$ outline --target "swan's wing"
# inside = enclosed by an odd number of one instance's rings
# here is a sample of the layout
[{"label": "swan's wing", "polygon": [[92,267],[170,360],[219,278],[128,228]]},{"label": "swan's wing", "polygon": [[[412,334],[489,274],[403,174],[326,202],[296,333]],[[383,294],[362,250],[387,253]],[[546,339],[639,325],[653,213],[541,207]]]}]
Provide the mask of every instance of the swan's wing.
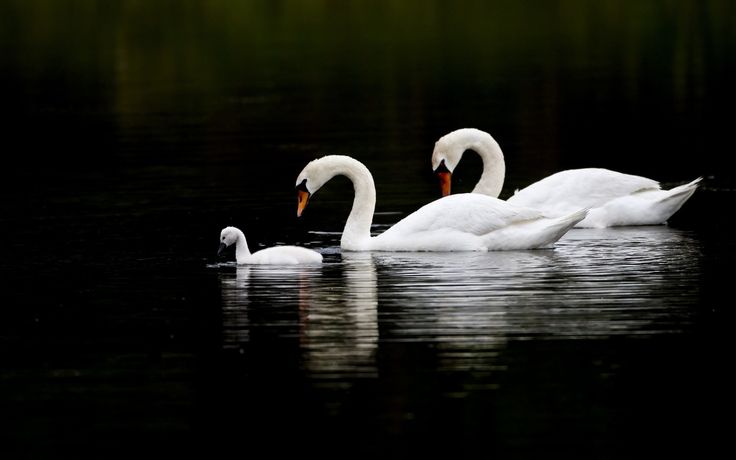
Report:
[{"label": "swan's wing", "polygon": [[611,200],[646,190],[659,190],[658,182],[644,177],[626,174],[599,168],[588,168],[562,171],[549,176],[515,193],[508,201],[514,204],[539,209],[554,215],[559,215],[583,208],[595,208]]},{"label": "swan's wing", "polygon": [[462,232],[480,236],[518,222],[526,221],[541,218],[542,214],[535,210],[517,206],[499,199],[479,194],[466,193],[447,196],[429,203],[403,219],[378,237],[405,236],[430,231],[449,230]]}]

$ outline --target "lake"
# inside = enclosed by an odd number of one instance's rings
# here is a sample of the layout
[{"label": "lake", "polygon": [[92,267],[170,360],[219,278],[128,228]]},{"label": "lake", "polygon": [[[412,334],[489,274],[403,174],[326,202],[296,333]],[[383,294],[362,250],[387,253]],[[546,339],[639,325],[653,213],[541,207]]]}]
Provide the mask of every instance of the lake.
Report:
[{"label": "lake", "polygon": [[[732,390],[727,387],[729,294],[736,252],[730,217],[736,185],[731,159],[736,66],[736,5],[732,2],[517,2],[369,1],[133,2],[13,0],[0,5],[0,73],[3,159],[0,210],[2,305],[0,309],[0,445],[10,458],[112,458],[146,454],[223,456],[232,450],[244,456],[295,454],[328,458],[450,456],[460,458],[624,458],[686,454],[705,459],[724,449]],[[315,194],[302,218],[296,218],[295,178],[308,161],[326,154],[348,154],[367,164],[378,188],[374,235],[440,195],[429,158],[438,137],[463,126],[488,130],[503,147],[508,171],[501,197],[559,170],[595,166],[651,177],[667,188],[704,176],[703,184],[666,226],[571,230],[552,249],[479,253],[342,253],[338,241],[352,201],[352,186],[339,177]],[[244,230],[252,250],[279,244],[305,245],[325,255],[322,267],[245,267],[216,256],[220,229],[230,224]],[[470,191],[480,175],[481,159],[468,153],[453,176],[453,191]]]}]

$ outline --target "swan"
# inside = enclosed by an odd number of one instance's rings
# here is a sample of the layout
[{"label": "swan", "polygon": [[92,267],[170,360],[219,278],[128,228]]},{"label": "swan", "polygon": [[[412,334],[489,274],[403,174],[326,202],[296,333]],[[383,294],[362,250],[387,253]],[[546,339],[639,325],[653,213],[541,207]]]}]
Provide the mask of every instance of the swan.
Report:
[{"label": "swan", "polygon": [[338,175],[345,176],[352,181],[355,193],[351,211],[347,219],[341,239],[341,249],[349,251],[474,251],[528,249],[549,247],[586,215],[587,210],[579,210],[563,217],[547,218],[540,211],[514,205],[493,197],[477,194],[458,194],[441,198],[428,204],[406,217],[378,236],[371,236],[370,230],[375,208],[376,192],[372,174],[362,163],[348,156],[338,155],[329,155],[309,162],[300,173],[296,181],[298,200],[297,216],[301,215],[310,197],[332,178]]},{"label": "swan", "polygon": [[[580,208],[589,208],[588,216],[576,224],[576,227],[604,228],[613,226],[652,225],[664,224],[694,193],[702,177],[669,190],[662,190],[656,180],[599,168],[585,168],[558,172],[515,192],[507,201],[516,205],[538,209],[550,216],[561,216]],[[464,128],[452,132],[442,137],[436,142],[432,157],[432,165],[440,180],[443,196],[450,194],[451,175],[466,150],[472,150],[479,154],[483,161],[483,173],[473,192],[498,198],[504,182],[505,172],[504,156],[498,143],[487,133],[478,129]]]},{"label": "swan", "polygon": [[306,248],[294,246],[279,246],[268,248],[252,253],[250,251],[244,234],[240,229],[230,226],[225,228],[221,231],[220,240],[221,242],[218,251],[219,256],[224,249],[234,244],[236,248],[236,260],[238,264],[317,264],[322,262],[322,255],[315,251]]}]

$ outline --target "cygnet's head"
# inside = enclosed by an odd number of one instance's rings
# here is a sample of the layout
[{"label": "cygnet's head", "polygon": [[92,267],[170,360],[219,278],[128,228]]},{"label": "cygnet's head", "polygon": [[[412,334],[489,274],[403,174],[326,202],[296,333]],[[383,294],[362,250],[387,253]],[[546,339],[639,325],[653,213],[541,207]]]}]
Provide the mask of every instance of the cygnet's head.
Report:
[{"label": "cygnet's head", "polygon": [[238,240],[239,232],[237,228],[230,226],[225,228],[221,231],[220,240],[220,245],[218,251],[218,256],[228,247],[235,243]]}]

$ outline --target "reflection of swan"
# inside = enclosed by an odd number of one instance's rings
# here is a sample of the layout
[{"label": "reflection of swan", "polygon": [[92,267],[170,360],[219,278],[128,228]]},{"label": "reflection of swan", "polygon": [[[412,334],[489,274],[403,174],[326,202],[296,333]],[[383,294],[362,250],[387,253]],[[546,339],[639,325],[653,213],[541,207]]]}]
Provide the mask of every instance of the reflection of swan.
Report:
[{"label": "reflection of swan", "polygon": [[555,328],[557,334],[586,337],[595,336],[652,334],[678,332],[689,327],[692,317],[692,305],[696,304],[700,289],[699,278],[701,256],[698,243],[688,232],[662,226],[617,228],[601,230],[581,229],[572,231],[556,253],[562,263],[559,266],[560,276],[567,280],[567,286],[556,293],[554,300],[559,307],[556,321],[546,323],[546,333]]},{"label": "reflection of swan", "polygon": [[[650,179],[599,168],[588,168],[562,171],[547,177],[515,193],[507,202],[517,205],[538,209],[552,216],[562,216],[581,208],[590,208],[588,216],[576,225],[579,227],[602,227],[636,225],[651,225],[662,224],[675,213],[694,192],[701,178],[667,191],[661,190],[658,182]],[[488,133],[475,129],[466,128],[455,131],[440,138],[435,145],[432,158],[433,167],[440,177],[444,196],[450,193],[450,176],[466,150],[472,150],[479,154],[483,161],[483,173],[473,192],[498,197],[504,183],[505,165],[503,154],[498,144]]]},{"label": "reflection of swan", "polygon": [[283,330],[283,341],[298,336],[304,367],[309,374],[318,379],[357,378],[376,376],[375,357],[378,339],[376,277],[375,268],[369,252],[343,255],[343,264],[331,263],[319,266],[272,267],[268,265],[238,266],[235,272],[224,272],[220,274],[223,304],[224,348],[243,348],[246,344]]},{"label": "reflection of swan", "polygon": [[234,227],[226,227],[221,231],[220,242],[220,247],[218,251],[218,255],[226,248],[234,244],[236,245],[236,259],[238,264],[277,264],[282,265],[289,264],[322,263],[322,255],[315,251],[305,248],[294,246],[279,246],[264,249],[251,254],[245,236],[242,231]]},{"label": "reflection of swan", "polygon": [[305,366],[313,377],[323,379],[333,379],[339,377],[375,377],[377,373],[375,359],[378,340],[376,271],[370,253],[347,253],[342,256],[342,279],[338,279],[336,283],[329,282],[312,291],[301,322],[301,344],[304,354]]},{"label": "reflection of swan", "polygon": [[344,175],[352,181],[355,189],[355,196],[352,209],[345,226],[341,241],[341,249],[357,251],[375,250],[396,251],[473,251],[526,249],[550,246],[576,223],[584,218],[586,211],[577,211],[556,219],[549,219],[532,209],[515,206],[494,198],[476,194],[465,194],[450,196],[429,203],[376,237],[369,235],[375,206],[376,194],[373,179],[368,169],[355,159],[346,156],[330,155],[310,162],[297,177],[297,188],[299,196],[298,214],[300,215],[310,196],[336,175]]},{"label": "reflection of swan", "polygon": [[[560,240],[555,251],[516,251],[490,254],[473,252],[465,257],[440,258],[433,254],[395,254],[373,253],[381,275],[381,309],[393,312],[391,328],[381,330],[388,340],[435,341],[452,350],[472,350],[497,348],[508,341],[535,338],[605,338],[610,336],[667,333],[687,328],[692,316],[691,306],[698,301],[699,248],[689,233],[663,227],[634,227],[598,230],[583,229],[573,230]],[[454,366],[477,365],[465,359],[452,360]]]},{"label": "reflection of swan", "polygon": [[380,373],[390,375],[398,365],[422,370],[429,360],[441,372],[466,372],[484,388],[493,389],[496,377],[518,355],[507,351],[523,342],[532,347],[547,347],[547,341],[573,341],[579,339],[605,339],[687,331],[692,325],[700,295],[701,256],[698,242],[690,233],[663,226],[573,230],[560,240],[555,250],[452,253],[384,252],[329,254],[324,265],[283,267],[258,266],[220,268],[225,348],[240,348],[246,356],[260,352],[260,362],[272,367],[283,358],[280,354],[297,352],[304,373],[320,388],[338,389],[324,394],[338,399],[358,379],[375,377]]},{"label": "reflection of swan", "polygon": [[495,253],[459,253],[447,258],[435,253],[396,253],[372,252],[381,275],[380,310],[392,312],[390,326],[386,328],[385,337],[389,341],[424,342],[435,343],[443,369],[472,369],[477,372],[496,370],[495,356],[505,347],[509,328],[508,315],[519,293],[526,289],[521,277],[525,276],[527,281],[552,276],[550,269],[556,258],[555,251],[506,251]]},{"label": "reflection of swan", "polygon": [[224,272],[220,274],[222,305],[223,333],[223,344],[224,348],[237,348],[242,344],[248,342],[250,337],[250,327],[248,315],[248,297],[247,292],[250,267],[244,266],[238,266],[234,273],[230,272]]},{"label": "reflection of swan", "polygon": [[254,331],[268,331],[268,326],[274,323],[287,323],[292,320],[295,305],[299,310],[308,308],[310,293],[313,285],[318,284],[321,276],[321,265],[274,266],[270,265],[239,265],[230,270],[231,265],[225,265],[220,275],[221,292],[223,304],[223,331],[225,348],[238,348],[251,341]]}]

